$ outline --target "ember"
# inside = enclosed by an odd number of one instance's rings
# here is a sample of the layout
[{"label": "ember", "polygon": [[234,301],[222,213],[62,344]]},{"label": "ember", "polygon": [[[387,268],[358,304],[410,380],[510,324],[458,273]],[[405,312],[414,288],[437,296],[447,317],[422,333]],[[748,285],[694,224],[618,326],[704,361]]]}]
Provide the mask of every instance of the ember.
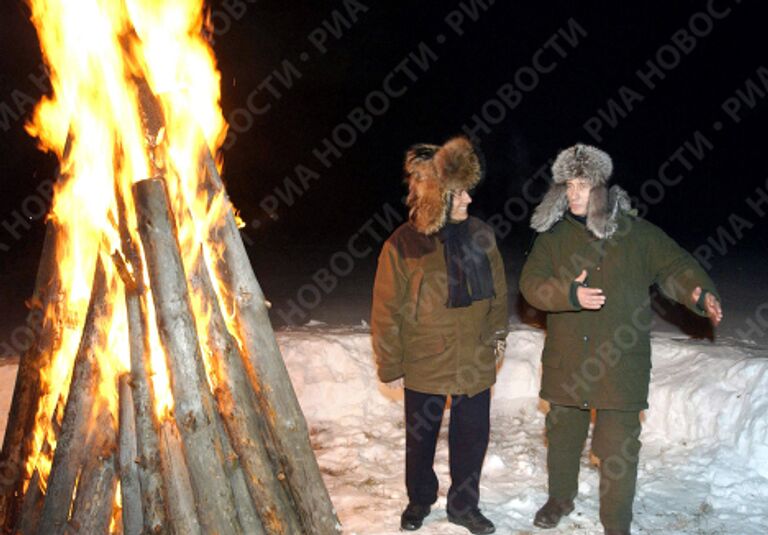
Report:
[{"label": "ember", "polygon": [[51,74],[53,95],[41,102],[27,130],[60,159],[60,170],[31,306],[39,338],[22,357],[3,448],[0,518],[4,531],[16,533],[298,533],[327,534],[341,531],[312,451],[305,422],[277,346],[267,314],[266,303],[239,234],[236,216],[213,158],[227,131],[219,105],[219,77],[212,52],[202,36],[205,26],[201,0],[30,0],[32,15]]}]

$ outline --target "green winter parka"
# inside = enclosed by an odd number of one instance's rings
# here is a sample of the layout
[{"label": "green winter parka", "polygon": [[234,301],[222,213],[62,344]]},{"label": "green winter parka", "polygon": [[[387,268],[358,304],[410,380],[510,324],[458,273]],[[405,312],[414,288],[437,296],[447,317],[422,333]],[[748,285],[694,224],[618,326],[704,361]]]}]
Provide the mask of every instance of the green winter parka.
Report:
[{"label": "green winter parka", "polygon": [[507,306],[507,290],[502,259],[496,246],[493,230],[477,218],[469,217],[469,222],[473,243],[485,250],[490,262],[495,294],[493,298],[475,301],[469,307],[447,308],[448,282],[443,245],[435,234],[429,235],[418,232],[410,222],[397,228],[384,244],[380,254],[374,287],[371,321],[373,346],[379,379],[383,382],[390,382],[404,376],[405,388],[424,393],[450,395],[475,395],[496,383],[495,342],[506,337],[508,327]]},{"label": "green winter parka", "polygon": [[[684,305],[696,314],[706,316],[692,301],[691,294],[697,286],[718,296],[713,282],[696,260],[655,225],[628,213],[618,214],[618,230],[608,239],[598,239],[581,223],[568,214],[548,230],[539,234],[521,273],[519,289],[529,304],[547,313],[547,334],[542,356],[542,380],[540,396],[551,403],[584,408],[627,410],[641,410],[647,408],[651,363],[650,330],[652,320],[649,287],[657,283],[664,295]],[[574,280],[585,268],[588,273],[587,286],[603,289],[607,303],[599,310],[582,310],[576,298]]]}]

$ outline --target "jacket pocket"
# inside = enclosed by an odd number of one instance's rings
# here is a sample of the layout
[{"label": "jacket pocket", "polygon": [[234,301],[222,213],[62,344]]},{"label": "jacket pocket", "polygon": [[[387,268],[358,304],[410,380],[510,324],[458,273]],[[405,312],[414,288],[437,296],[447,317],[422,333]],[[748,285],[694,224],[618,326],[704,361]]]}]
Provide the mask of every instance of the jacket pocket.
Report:
[{"label": "jacket pocket", "polygon": [[417,323],[419,318],[419,308],[424,277],[423,271],[419,269],[412,276],[409,289],[410,315],[409,313],[410,319],[413,323]]},{"label": "jacket pocket", "polygon": [[407,344],[405,350],[407,360],[414,361],[419,360],[444,353],[446,349],[446,342],[444,336],[439,336],[435,337],[432,337],[420,339]]}]

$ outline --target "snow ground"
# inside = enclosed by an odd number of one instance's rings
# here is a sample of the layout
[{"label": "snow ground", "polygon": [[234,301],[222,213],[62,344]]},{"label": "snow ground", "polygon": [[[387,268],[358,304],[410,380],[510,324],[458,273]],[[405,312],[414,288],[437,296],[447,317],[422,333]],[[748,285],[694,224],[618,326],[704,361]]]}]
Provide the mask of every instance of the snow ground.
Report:
[{"label": "snow ground", "polygon": [[[654,367],[649,409],[645,414],[640,470],[633,533],[675,535],[768,534],[768,358],[757,351],[731,345],[675,339],[664,335],[653,339]],[[399,515],[407,500],[403,486],[404,434],[402,419],[402,391],[388,391],[377,382],[373,369],[369,335],[364,327],[349,330],[312,326],[278,333],[278,339],[310,427],[318,459],[346,533],[387,535],[399,533]],[[597,497],[598,475],[585,449],[577,509],[554,530],[539,530],[530,523],[536,510],[546,499],[545,448],[543,438],[545,406],[537,398],[543,332],[517,325],[509,336],[507,353],[493,396],[491,441],[483,472],[481,506],[502,534],[601,535]],[[449,484],[445,423],[435,463],[441,486],[439,502],[419,532],[426,534],[462,534],[468,531],[446,522],[445,493]]]},{"label": "snow ground", "polygon": [[[645,412],[638,488],[633,534],[696,535],[755,535],[768,533],[768,353],[727,340],[714,344],[658,333],[653,340],[654,365],[650,398],[651,409]],[[399,515],[407,500],[403,486],[404,430],[402,419],[402,392],[385,389],[375,378],[367,326],[337,329],[313,322],[309,326],[278,332],[278,340],[310,428],[311,438],[324,476],[346,534],[399,535]],[[509,335],[507,352],[493,395],[491,441],[484,468],[481,489],[481,508],[496,524],[498,534],[601,535],[597,497],[598,475],[585,449],[576,510],[552,531],[532,527],[532,516],[546,498],[545,447],[543,437],[545,406],[537,397],[543,332],[518,324]],[[449,483],[447,455],[447,411],[435,463],[441,486],[439,502],[419,532],[428,535],[469,533],[445,520],[445,496]],[[4,428],[13,388],[15,365],[0,366],[0,425]]]}]

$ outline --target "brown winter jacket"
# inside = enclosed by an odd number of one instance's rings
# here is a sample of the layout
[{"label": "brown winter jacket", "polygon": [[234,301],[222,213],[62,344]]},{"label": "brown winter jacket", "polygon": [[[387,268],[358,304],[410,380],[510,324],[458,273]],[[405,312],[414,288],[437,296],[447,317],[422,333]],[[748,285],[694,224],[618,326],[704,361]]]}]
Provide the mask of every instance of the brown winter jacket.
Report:
[{"label": "brown winter jacket", "polygon": [[[664,294],[700,315],[705,315],[691,300],[692,291],[698,286],[717,295],[713,282],[696,260],[653,224],[628,214],[618,216],[618,229],[612,237],[602,241],[588,231],[585,226],[568,215],[549,230],[539,234],[521,273],[520,289],[527,302],[547,313],[547,334],[542,357],[542,376],[541,397],[556,404],[603,409],[640,410],[648,407],[647,402],[651,364],[650,331],[652,315],[648,288],[656,282]],[[599,310],[581,310],[572,291],[573,281],[585,268],[588,272],[588,286],[603,289],[607,303]]]},{"label": "brown winter jacket", "polygon": [[469,307],[447,309],[448,290],[447,275],[443,246],[437,236],[419,233],[410,222],[400,226],[385,243],[380,254],[374,289],[371,321],[373,346],[380,380],[387,383],[404,376],[405,388],[425,393],[474,395],[495,384],[496,372],[494,351],[496,340],[505,338],[507,333],[507,290],[502,259],[496,246],[492,229],[478,219],[469,217],[470,231],[487,254],[491,265],[495,294],[493,298],[473,302]]}]

